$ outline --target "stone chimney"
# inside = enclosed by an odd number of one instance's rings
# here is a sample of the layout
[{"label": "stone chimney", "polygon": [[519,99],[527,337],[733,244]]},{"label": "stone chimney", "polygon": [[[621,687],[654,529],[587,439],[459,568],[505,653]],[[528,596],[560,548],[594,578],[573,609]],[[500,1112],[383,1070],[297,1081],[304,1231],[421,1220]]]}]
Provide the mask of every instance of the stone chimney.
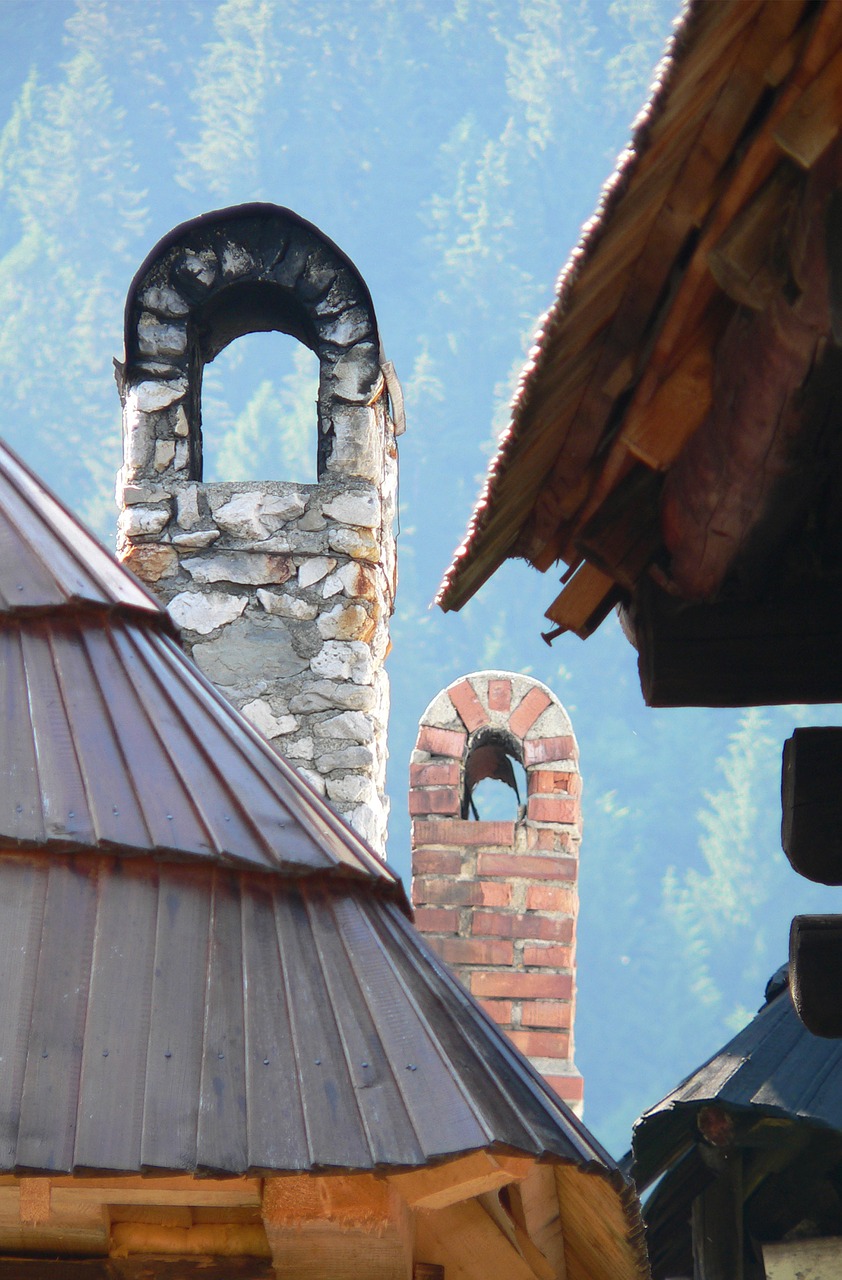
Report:
[{"label": "stone chimney", "polygon": [[[580,1114],[583,1100],[583,1080],[573,1063],[578,852],[581,834],[581,781],[576,743],[566,711],[547,687],[527,676],[487,670],[456,681],[433,700],[422,717],[411,765],[409,802],[412,819],[412,896],[418,928],[566,1103]],[[524,767],[527,795],[512,796],[510,820],[482,821],[470,817],[472,791],[484,779],[516,776],[515,762]]]},{"label": "stone chimney", "polygon": [[[124,461],[118,482],[119,526],[118,550],[122,560],[164,600],[198,666],[311,781],[380,853],[384,851],[388,803],[384,794],[389,693],[384,664],[396,583],[394,523],[397,475],[396,435],[402,430],[400,389],[391,366],[383,361],[374,310],[367,288],[350,260],[311,224],[274,205],[248,205],[207,215],[176,229],[155,247],[133,282],[126,307],[125,364],[118,369],[123,408]],[[273,480],[205,484],[202,477],[202,376],[204,367],[233,339],[268,329],[291,334],[316,352],[321,368],[313,425],[318,482],[309,485]]]}]

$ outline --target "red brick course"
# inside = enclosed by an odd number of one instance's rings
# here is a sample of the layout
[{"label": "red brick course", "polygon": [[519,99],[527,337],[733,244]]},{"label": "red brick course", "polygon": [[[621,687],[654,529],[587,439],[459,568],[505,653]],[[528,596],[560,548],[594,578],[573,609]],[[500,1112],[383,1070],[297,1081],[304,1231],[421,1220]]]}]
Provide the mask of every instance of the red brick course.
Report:
[{"label": "red brick course", "polygon": [[545,1077],[547,1084],[567,1103],[582,1102],[584,1094],[584,1082],[582,1076],[555,1076],[549,1075]]},{"label": "red brick course", "polygon": [[415,909],[415,923],[417,928],[425,933],[454,933],[458,931],[459,925],[459,911],[455,908],[425,907],[421,906]]},{"label": "red brick course", "polygon": [[512,1040],[521,1051],[529,1056],[563,1059],[569,1057],[570,1036],[564,1032],[530,1030],[526,1031],[513,1030],[509,1033]]},{"label": "red brick course", "polygon": [[511,1024],[512,1020],[513,1006],[511,1001],[492,999],[478,1001],[486,1011],[495,1021],[501,1027],[508,1028]]},{"label": "red brick course", "polygon": [[576,757],[576,751],[575,742],[572,735],[564,735],[553,738],[543,738],[528,740],[524,743],[524,762],[527,767],[531,765]]},{"label": "red brick course", "polygon": [[551,704],[551,699],[545,691],[534,686],[524,697],[509,718],[509,729],[515,737],[522,738],[536,721],[541,714]]},{"label": "red brick course", "polygon": [[511,705],[512,689],[512,683],[510,679],[495,679],[488,682],[488,704],[490,709],[500,711],[508,711]]},{"label": "red brick course", "polygon": [[467,679],[448,691],[450,698],[460,717],[470,732],[489,723],[488,717],[473,687]]},{"label": "red brick course", "polygon": [[413,902],[452,906],[507,906],[511,900],[512,890],[510,885],[494,882],[421,878],[417,878],[413,883]]},{"label": "red brick course", "polygon": [[411,790],[409,796],[409,815],[430,814],[456,815],[459,809],[460,798],[457,788],[453,787],[445,788],[432,788]]},{"label": "red brick course", "polygon": [[524,915],[506,912],[476,910],[472,916],[472,931],[473,936],[500,937],[568,943],[573,941],[574,925],[572,918],[564,917],[556,919],[535,914]]},{"label": "red brick course", "polygon": [[[413,853],[412,866],[414,875],[436,874],[453,875],[459,874],[463,865],[463,855],[459,852],[446,850],[424,849],[416,848]],[[426,824],[414,824],[417,826]]]},{"label": "red brick course", "polygon": [[579,775],[571,772],[561,772],[554,770],[535,770],[528,776],[528,791],[530,795],[534,793],[541,793],[573,795],[578,794]]},{"label": "red brick course", "polygon": [[410,764],[410,786],[458,786],[460,781],[460,764],[455,760]]},{"label": "red brick course", "polygon": [[499,965],[510,966],[513,962],[514,955],[512,942],[500,939],[454,938],[442,939],[436,947],[437,952],[447,963],[456,965],[463,964]]},{"label": "red brick course", "polygon": [[543,999],[570,999],[573,991],[573,979],[571,974],[558,974],[515,971],[473,972],[470,976],[470,989],[476,996],[522,998],[530,1000]]},{"label": "red brick course", "polygon": [[530,1027],[552,1029],[569,1029],[572,1022],[572,1006],[568,1003],[564,1003],[556,1001],[527,1001],[522,1005],[521,1022],[522,1027]]},{"label": "red brick course", "polygon": [[550,858],[531,855],[504,854],[491,852],[481,852],[478,856],[478,871],[480,875],[513,877],[552,881],[571,881],[577,878],[578,863],[576,859],[565,857]]},{"label": "red brick course", "polygon": [[436,755],[441,755],[459,758],[463,755],[467,741],[467,733],[456,730],[449,730],[428,726],[424,726],[420,729],[417,741],[417,749]]},{"label": "red brick course", "polygon": [[534,794],[529,797],[528,802],[527,816],[529,820],[565,824],[577,824],[580,816],[580,807],[577,799]]},{"label": "red brick course", "polygon": [[573,916],[577,910],[578,900],[576,890],[571,888],[545,885],[535,885],[528,887],[526,905],[528,910],[558,912],[565,912]]},{"label": "red brick course", "polygon": [[456,846],[505,846],[510,849],[514,842],[514,822],[500,822],[453,819],[446,822],[416,822],[413,832],[415,845],[434,844]]},{"label": "red brick course", "polygon": [[569,946],[554,945],[540,946],[524,946],[523,953],[523,962],[525,966],[548,967],[559,969],[571,969],[573,964],[573,948]]},{"label": "red brick course", "polygon": [[577,851],[576,845],[569,830],[564,830],[545,828],[527,827],[527,844],[529,848],[536,848],[547,851],[564,852],[576,855]]}]

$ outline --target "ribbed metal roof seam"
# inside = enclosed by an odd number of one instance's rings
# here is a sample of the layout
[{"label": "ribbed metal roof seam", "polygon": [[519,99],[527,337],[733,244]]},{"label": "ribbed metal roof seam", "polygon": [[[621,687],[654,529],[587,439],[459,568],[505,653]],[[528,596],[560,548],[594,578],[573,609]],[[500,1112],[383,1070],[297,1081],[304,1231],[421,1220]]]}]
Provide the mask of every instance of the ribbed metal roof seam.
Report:
[{"label": "ribbed metal roof seam", "polygon": [[[400,946],[400,953],[419,971],[419,953],[423,954],[425,962],[429,962],[439,979],[449,990],[449,994],[471,1014],[474,1022],[482,1025],[483,1030],[511,1069],[526,1086],[537,1103],[552,1115],[554,1125],[560,1122],[563,1129],[573,1131],[564,1135],[574,1149],[567,1158],[588,1160],[606,1169],[620,1171],[611,1157],[584,1128],[583,1124],[549,1088],[545,1081],[526,1058],[517,1051],[504,1033],[471,994],[455,977],[428,945],[424,938],[413,929],[410,935],[405,921],[388,907],[382,917],[386,927],[410,936],[415,945],[411,948]],[[464,1037],[466,1024],[455,1020],[454,1024]],[[544,1140],[535,1133],[534,1138],[537,1147],[543,1146]],[[508,1096],[507,1101],[512,1105],[512,1098]]]},{"label": "ribbed metal roof seam", "polygon": [[[374,1004],[363,980],[367,969],[360,970],[355,963],[346,929],[342,928],[335,895],[331,895],[330,902],[331,914],[336,926],[336,935],[347,961],[348,971],[352,976],[362,999],[365,1003],[373,1028],[377,1028]],[[417,1152],[417,1160],[419,1164],[424,1158],[424,1142],[405,1088],[405,1072],[401,1075],[394,1060],[388,1055],[384,1055],[384,1063],[404,1111],[407,1125],[413,1136]],[[355,912],[362,925],[364,913],[360,901],[354,900]],[[381,940],[372,932],[372,936],[378,946],[382,945]]]},{"label": "ribbed metal roof seam", "polygon": [[[171,732],[179,733],[191,743],[192,757],[203,762],[207,771],[215,777],[219,789],[226,795],[229,807],[240,814],[243,825],[247,828],[257,847],[264,850],[263,862],[267,868],[276,864],[277,857],[261,830],[219,769],[212,751],[208,750],[197,730],[197,723],[191,719],[175,694],[173,684],[163,677],[158,646],[145,635],[139,635],[127,630],[126,639],[150,674],[150,683],[158,692],[160,699],[169,705],[172,715]],[[223,860],[237,856],[225,843],[221,832],[217,832],[201,791],[192,786],[180,763],[184,757],[176,742],[169,739],[165,728],[167,719],[163,716],[155,726],[160,740],[170,759],[172,768],[191,804],[214,852]],[[194,703],[194,714],[201,714],[204,708]]]}]

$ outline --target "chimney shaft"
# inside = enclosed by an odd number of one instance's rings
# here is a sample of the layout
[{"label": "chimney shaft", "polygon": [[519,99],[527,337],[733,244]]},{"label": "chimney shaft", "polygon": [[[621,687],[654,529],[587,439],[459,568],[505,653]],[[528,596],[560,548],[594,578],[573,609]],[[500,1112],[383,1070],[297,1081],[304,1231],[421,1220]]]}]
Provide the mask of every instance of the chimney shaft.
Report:
[{"label": "chimney shaft", "polygon": [[[185,647],[206,674],[353,824],[380,854],[384,851],[387,813],[385,779],[388,682],[383,668],[396,583],[394,524],[398,452],[375,315],[366,286],[349,260],[312,225],[274,205],[251,205],[204,216],[175,230],[154,249],[131,286],[126,312],[126,361],[120,372],[125,460],[117,483],[120,512],[118,550],[122,560],[161,596],[182,631]],[[207,483],[202,480],[201,390],[203,369],[230,341],[257,330],[280,330],[306,343],[319,356],[320,382],[312,433],[318,457],[318,484],[304,485],[277,480]]]},{"label": "chimney shaft", "polygon": [[[412,896],[418,928],[567,1104],[580,1113],[583,1099],[582,1079],[573,1062],[578,853],[581,834],[581,781],[576,743],[566,711],[546,686],[526,676],[487,670],[458,680],[435,698],[422,717],[410,774],[410,810],[412,817]],[[524,767],[527,794],[511,800],[511,821],[471,819],[471,791],[485,778],[509,780],[518,773],[518,764]]]}]

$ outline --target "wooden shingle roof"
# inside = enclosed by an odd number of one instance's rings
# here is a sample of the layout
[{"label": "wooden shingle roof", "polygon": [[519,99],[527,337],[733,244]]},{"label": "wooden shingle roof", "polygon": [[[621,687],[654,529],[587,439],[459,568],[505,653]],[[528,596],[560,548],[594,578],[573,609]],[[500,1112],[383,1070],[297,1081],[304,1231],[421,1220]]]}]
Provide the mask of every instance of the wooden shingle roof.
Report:
[{"label": "wooden shingle roof", "polygon": [[[804,460],[833,444],[822,438],[823,386],[834,374],[835,251],[824,252],[830,193],[839,182],[842,66],[842,7],[834,0],[690,0],[628,148],[560,277],[555,300],[541,323],[516,395],[512,415],[466,534],[437,597],[444,609],[459,609],[507,557],[523,557],[543,572],[564,560],[563,589],[546,611],[558,630],[588,636],[617,601],[632,602],[632,623],[641,641],[639,593],[646,608],[653,581],[663,596],[686,602],[760,596],[794,539],[807,484],[816,482]],[[675,696],[658,688],[655,699]],[[800,697],[784,689],[783,701]]]}]

